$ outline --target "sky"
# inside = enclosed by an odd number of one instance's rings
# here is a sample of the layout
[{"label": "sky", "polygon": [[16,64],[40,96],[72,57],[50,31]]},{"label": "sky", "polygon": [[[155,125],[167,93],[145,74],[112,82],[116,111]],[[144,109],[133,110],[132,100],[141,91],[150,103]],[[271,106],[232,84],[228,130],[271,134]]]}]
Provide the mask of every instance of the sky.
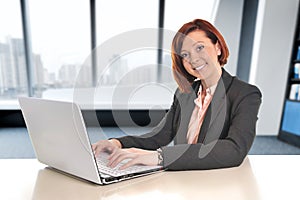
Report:
[{"label": "sky", "polygon": [[[33,53],[41,55],[42,61],[45,68],[50,72],[57,72],[62,64],[83,64],[85,60],[89,55],[90,49],[90,31],[89,0],[28,0],[30,25]],[[103,1],[96,1],[97,16],[96,20],[97,26],[97,45],[101,45],[106,41],[127,31],[144,28],[158,28],[158,1],[148,0],[144,1],[136,0],[129,0],[125,1],[115,0]],[[184,1],[176,0],[166,0],[165,7],[165,28],[170,30],[177,31],[183,24],[196,18],[203,18],[209,20],[213,19],[212,13],[214,6],[218,1],[196,0],[188,0]],[[22,38],[22,30],[19,0],[0,0],[0,42],[5,42],[5,37],[10,36],[16,38]]]}]

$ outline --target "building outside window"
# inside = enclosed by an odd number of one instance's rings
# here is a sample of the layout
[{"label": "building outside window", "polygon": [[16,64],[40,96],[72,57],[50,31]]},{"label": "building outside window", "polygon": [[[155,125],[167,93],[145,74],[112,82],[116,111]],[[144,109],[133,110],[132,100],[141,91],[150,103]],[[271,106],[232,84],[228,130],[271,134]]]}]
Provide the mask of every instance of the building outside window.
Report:
[{"label": "building outside window", "polygon": [[[195,18],[202,18],[213,22],[214,14],[218,1],[192,0],[184,2],[165,0],[164,30],[162,63],[158,65],[158,32],[159,10],[159,1],[148,0],[144,1],[134,0],[123,1],[113,0],[108,1],[100,0],[95,1],[96,19],[97,56],[96,63],[96,85],[93,85],[93,73],[91,59],[91,46],[90,1],[82,0],[73,1],[69,0],[60,1],[56,0],[47,1],[31,0],[22,0],[27,2],[28,6],[27,20],[29,32],[29,41],[32,49],[30,53],[32,66],[26,66],[25,52],[22,28],[22,18],[19,0],[0,0],[0,109],[18,109],[17,96],[28,96],[28,67],[32,72],[32,86],[33,96],[41,98],[65,100],[70,101],[74,100],[75,89],[81,96],[92,92],[92,108],[101,109],[112,109],[116,108],[127,109],[150,109],[158,106],[164,109],[168,109],[172,100],[173,93],[176,88],[176,84],[172,77],[170,52],[171,40],[178,29],[182,24]],[[121,102],[119,97],[124,96]]]}]

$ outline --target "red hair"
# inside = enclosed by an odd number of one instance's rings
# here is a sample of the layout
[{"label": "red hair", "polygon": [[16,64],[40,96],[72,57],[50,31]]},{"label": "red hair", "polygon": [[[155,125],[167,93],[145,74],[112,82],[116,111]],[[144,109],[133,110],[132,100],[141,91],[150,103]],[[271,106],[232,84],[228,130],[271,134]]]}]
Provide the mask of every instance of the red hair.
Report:
[{"label": "red hair", "polygon": [[179,29],[172,42],[171,57],[172,55],[172,66],[174,78],[178,84],[179,88],[182,92],[186,93],[190,92],[191,85],[196,78],[190,74],[186,71],[183,65],[182,58],[180,53],[182,46],[183,41],[188,34],[193,31],[197,30],[201,30],[205,32],[206,36],[210,39],[213,44],[219,43],[221,53],[218,57],[218,61],[221,66],[225,65],[227,63],[227,59],[229,55],[229,51],[226,42],[221,34],[212,24],[207,21],[200,19],[196,19],[192,21],[185,24]]}]

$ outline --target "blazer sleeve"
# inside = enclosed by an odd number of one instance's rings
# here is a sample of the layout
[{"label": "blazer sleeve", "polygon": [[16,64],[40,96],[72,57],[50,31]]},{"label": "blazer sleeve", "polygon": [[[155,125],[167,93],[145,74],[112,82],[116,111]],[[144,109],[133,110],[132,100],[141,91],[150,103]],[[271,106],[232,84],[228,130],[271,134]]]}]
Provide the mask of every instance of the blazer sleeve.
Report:
[{"label": "blazer sleeve", "polygon": [[150,150],[155,150],[163,146],[165,146],[169,144],[173,139],[175,135],[173,124],[174,117],[177,109],[179,109],[178,104],[177,96],[180,94],[179,89],[177,89],[175,93],[173,98],[173,102],[169,110],[161,121],[151,132],[144,134],[140,136],[128,136],[117,138],[121,143],[123,148],[128,148],[132,147],[145,149]]},{"label": "blazer sleeve", "polygon": [[[252,144],[255,136],[256,124],[259,107],[261,103],[261,92],[254,86],[246,88],[245,94],[237,99],[239,100],[234,100],[235,108],[230,110],[230,118],[228,122],[228,132],[226,138],[215,140],[207,144],[197,143],[199,144],[183,144],[172,146],[163,147],[162,150],[164,161],[164,167],[170,170],[182,170],[205,169],[212,169],[230,167],[238,166],[242,163]],[[203,156],[202,152],[209,152]]]}]

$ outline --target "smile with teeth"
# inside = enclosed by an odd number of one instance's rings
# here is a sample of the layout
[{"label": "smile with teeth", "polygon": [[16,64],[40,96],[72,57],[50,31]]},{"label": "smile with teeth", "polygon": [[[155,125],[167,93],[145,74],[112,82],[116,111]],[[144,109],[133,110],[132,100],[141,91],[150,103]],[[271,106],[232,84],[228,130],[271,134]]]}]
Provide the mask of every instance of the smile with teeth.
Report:
[{"label": "smile with teeth", "polygon": [[200,70],[206,66],[206,64],[204,64],[195,68],[193,69],[196,70]]}]

